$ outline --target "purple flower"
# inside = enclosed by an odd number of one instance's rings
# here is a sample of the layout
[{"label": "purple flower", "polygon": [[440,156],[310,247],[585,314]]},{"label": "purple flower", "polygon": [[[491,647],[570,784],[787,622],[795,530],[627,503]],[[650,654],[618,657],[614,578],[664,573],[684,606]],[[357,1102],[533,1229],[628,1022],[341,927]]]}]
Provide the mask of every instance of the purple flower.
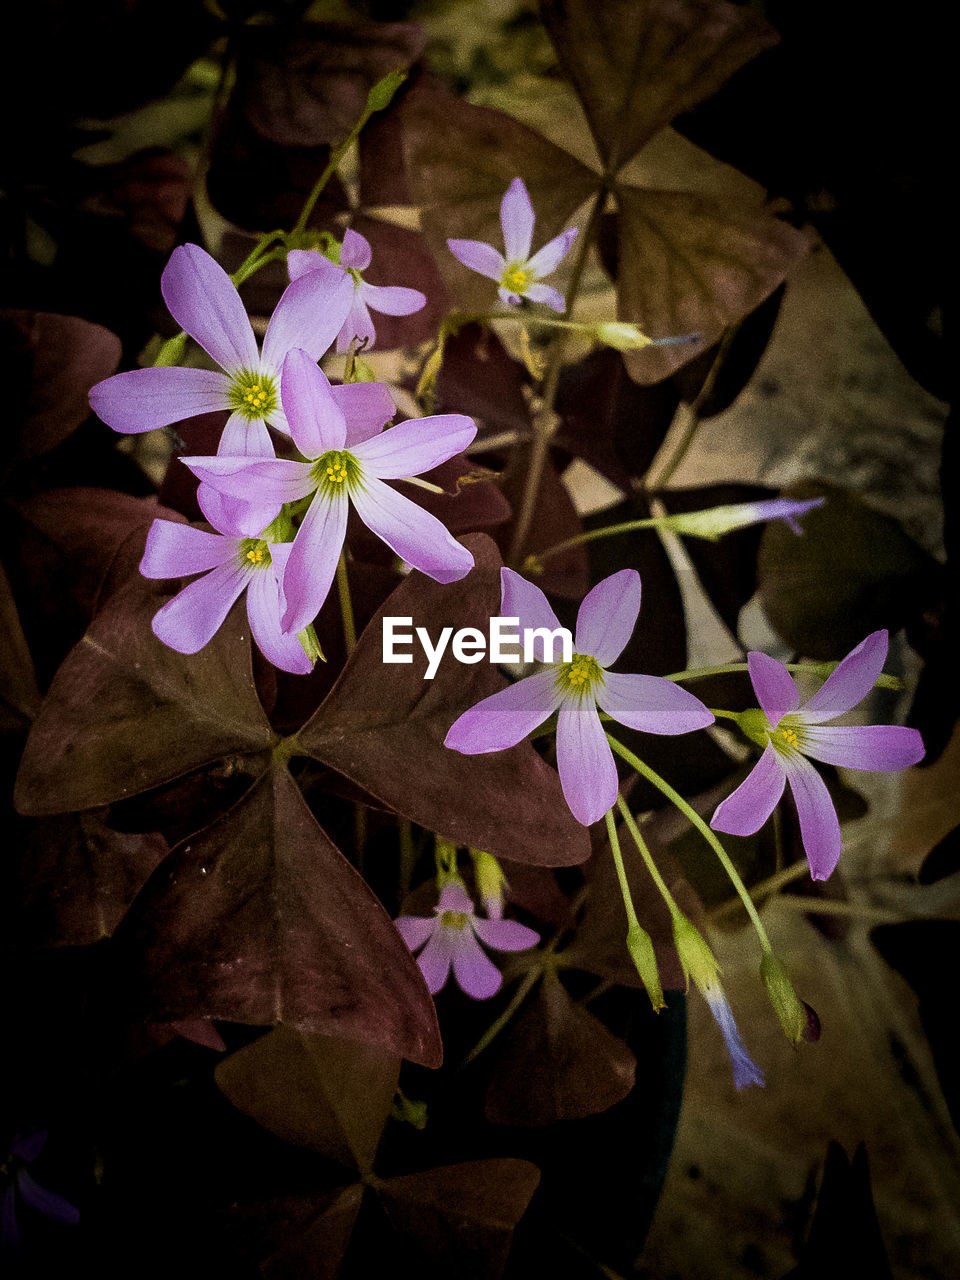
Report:
[{"label": "purple flower", "polygon": [[[630,637],[640,609],[641,583],[635,570],[618,571],[597,584],[584,599],[579,610],[572,662],[549,662],[546,668],[481,701],[460,716],[446,736],[445,746],[466,754],[484,753],[513,747],[557,710],[557,762],[564,795],[574,816],[585,826],[599,820],[615,803],[618,788],[617,769],[598,714],[598,706],[621,725],[656,734],[680,734],[712,724],[713,715],[694,695],[667,680],[649,675],[612,673],[606,669],[617,660]],[[556,631],[561,626],[543,592],[508,568],[501,569],[501,616],[518,618],[520,629]],[[537,640],[536,653],[541,662],[547,653],[542,638]]]},{"label": "purple flower", "polygon": [[876,630],[842,660],[818,691],[803,704],[792,676],[783,664],[760,651],[748,654],[749,673],[762,713],[755,740],[764,747],[763,754],[748,777],[717,809],[710,823],[715,830],[743,836],[756,832],[773,812],[788,781],[797,807],[803,843],[813,879],[827,879],[838,862],[842,843],[838,819],[825,783],[808,759],[865,771],[894,771],[918,762],[925,754],[922,740],[917,730],[899,726],[825,726],[866,698],[881,673],[888,649],[888,631]]},{"label": "purple flower", "polygon": [[23,1138],[16,1138],[11,1146],[9,1158],[0,1165],[0,1172],[8,1176],[10,1181],[0,1192],[0,1252],[16,1252],[20,1245],[20,1234],[17,1216],[18,1199],[22,1199],[29,1207],[51,1220],[72,1225],[79,1221],[79,1211],[63,1197],[40,1186],[28,1172],[26,1166],[35,1160],[46,1142],[46,1131],[40,1131]]},{"label": "purple flower", "polygon": [[715,540],[729,532],[759,523],[782,519],[795,535],[800,535],[803,531],[798,518],[811,510],[824,504],[825,498],[803,500],[781,497],[748,502],[723,505],[701,511],[674,514],[666,517],[665,523],[673,532]]},{"label": "purple flower", "polygon": [[[368,349],[373,346],[376,336],[370,310],[393,316],[410,315],[423,308],[427,300],[423,293],[413,288],[375,286],[365,282],[360,274],[371,264],[371,246],[364,236],[349,229],[345,231],[340,253],[340,265],[354,284],[351,307],[337,337],[336,350],[341,353],[347,351],[353,338],[365,343]],[[293,250],[288,255],[287,262],[291,282],[318,268],[327,270],[330,264],[321,252],[309,250]]]},{"label": "purple flower", "polygon": [[[284,362],[280,391],[292,438],[306,461],[217,456],[182,459],[202,481],[237,498],[254,490],[277,505],[314,495],[293,543],[282,581],[287,607],[281,624],[286,632],[299,632],[317,615],[331,585],[346,532],[348,510],[351,501],[362,521],[402,559],[443,584],[463,578],[473,566],[473,557],[436,518],[383,482],[418,475],[462,451],[476,435],[476,423],[462,415],[453,414],[406,421],[382,433],[363,415],[350,419],[326,378],[308,353],[294,350]],[[379,384],[353,384],[351,391],[376,389]]]},{"label": "purple flower", "polygon": [[285,604],[281,585],[283,571],[293,543],[286,541],[244,537],[239,529],[221,526],[215,534],[186,524],[156,519],[150,529],[139,571],[148,578],[160,579],[202,574],[164,605],[153,618],[152,629],[162,642],[181,653],[195,653],[206,645],[221,626],[235,600],[246,590],[247,615],[255,642],[270,662],[282,670],[307,675],[313,666],[295,634],[285,634],[280,627]]},{"label": "purple flower", "polygon": [[576,228],[566,230],[549,242],[534,255],[530,256],[535,216],[528,192],[520,177],[513,180],[503,198],[500,213],[506,256],[487,243],[462,239],[447,239],[447,245],[456,258],[468,268],[498,282],[500,301],[517,306],[522,298],[543,303],[558,312],[564,311],[564,298],[555,288],[538,283],[543,277],[553,272],[567,253],[578,232]]},{"label": "purple flower", "polygon": [[763,1087],[765,1083],[764,1073],[749,1056],[738,1030],[730,1004],[718,981],[701,983],[700,989],[716,1022],[721,1030],[730,1058],[733,1071],[735,1087],[739,1090],[754,1084]]},{"label": "purple flower", "polygon": [[521,951],[535,946],[540,938],[534,930],[514,921],[499,919],[484,919],[475,915],[473,903],[461,881],[449,881],[443,888],[433,917],[401,916],[394,921],[407,946],[413,951],[423,948],[418,958],[418,964],[432,994],[439,992],[447,981],[452,966],[456,982],[466,994],[476,999],[485,999],[495,995],[502,982],[501,974],[481,948],[480,941],[498,951]]},{"label": "purple flower", "polygon": [[[185,367],[153,367],[120,373],[95,385],[90,392],[91,407],[106,424],[121,433],[138,433],[179,422],[210,411],[230,410],[217,453],[230,456],[273,457],[275,452],[266,424],[288,433],[280,401],[279,380],[284,358],[292,348],[304,349],[317,361],[332,343],[349,310],[353,294],[351,280],[332,264],[291,283],[282,295],[268,325],[261,352],[238,292],[224,269],[199,246],[189,243],[175,249],[161,277],[161,291],[171,315],[220,367],[223,372]],[[280,506],[257,502],[242,509],[235,500],[223,515],[233,522],[245,511],[244,526],[249,533],[259,533],[276,515]],[[204,504],[205,514],[222,500],[212,493]]]}]

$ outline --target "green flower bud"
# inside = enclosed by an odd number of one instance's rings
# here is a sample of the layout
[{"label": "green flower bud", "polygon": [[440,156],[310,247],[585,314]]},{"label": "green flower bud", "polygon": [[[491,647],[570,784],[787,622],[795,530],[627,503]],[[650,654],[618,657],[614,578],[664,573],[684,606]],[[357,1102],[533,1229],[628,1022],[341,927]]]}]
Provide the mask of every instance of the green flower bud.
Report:
[{"label": "green flower bud", "polygon": [[787,1038],[795,1045],[805,1038],[808,1025],[808,1015],[805,1007],[796,994],[784,965],[772,952],[765,952],[761,960],[760,975],[766,987],[768,995]]},{"label": "green flower bud", "polygon": [[473,860],[477,887],[487,915],[490,919],[501,919],[503,911],[504,892],[507,882],[499,863],[494,856],[484,851],[471,849],[470,853]]},{"label": "green flower bud", "polygon": [[627,947],[637,971],[650,999],[654,1011],[658,1012],[666,1006],[658,971],[654,948],[650,935],[639,924],[629,927],[626,941]]},{"label": "green flower bud", "polygon": [[674,941],[688,985],[691,978],[701,991],[716,986],[719,972],[719,965],[710,948],[699,931],[687,918],[678,911],[673,914]]},{"label": "green flower bud", "polygon": [[592,336],[598,341],[619,351],[642,349],[651,344],[651,339],[641,331],[637,325],[625,322],[602,322],[592,327]]},{"label": "green flower bud", "polygon": [[154,367],[168,367],[182,365],[187,342],[187,335],[184,331],[174,336],[163,343],[153,361]]}]

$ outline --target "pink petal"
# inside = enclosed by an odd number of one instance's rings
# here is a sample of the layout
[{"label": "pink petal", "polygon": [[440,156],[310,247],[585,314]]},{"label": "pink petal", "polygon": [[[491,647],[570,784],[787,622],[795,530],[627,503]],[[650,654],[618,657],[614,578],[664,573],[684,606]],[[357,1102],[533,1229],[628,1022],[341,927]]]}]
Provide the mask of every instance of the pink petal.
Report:
[{"label": "pink petal", "polygon": [[810,724],[831,720],[849,710],[863,700],[872,689],[882,671],[887,654],[889,637],[887,630],[878,630],[870,635],[845,657],[820,688],[801,708],[802,719]]},{"label": "pink petal", "polygon": [[534,302],[545,304],[556,312],[563,312],[565,308],[565,297],[553,287],[541,284],[531,284],[524,291],[523,296]]},{"label": "pink petal", "polygon": [[367,351],[374,345],[376,337],[375,327],[366,304],[360,294],[359,287],[356,286],[347,316],[337,336],[336,349],[338,353],[346,352],[354,340]]},{"label": "pink petal", "polygon": [[[197,492],[197,500],[207,520],[216,528],[226,533],[238,531],[247,536],[254,536],[271,523],[279,513],[281,502],[256,492],[255,498],[228,496],[217,491],[208,484],[200,483]],[[247,420],[242,414],[233,413],[227,421],[218,446],[218,456],[275,458],[275,452],[272,439],[262,419]]]},{"label": "pink petal", "polygon": [[543,671],[522,680],[484,699],[463,713],[452,725],[445,738],[445,746],[465,754],[479,754],[502,750],[516,745],[548,718],[561,702],[554,671]]},{"label": "pink petal", "polygon": [[495,994],[502,984],[502,976],[491,960],[487,957],[470,928],[465,928],[457,931],[443,930],[450,935],[450,943],[454,973],[457,982],[464,993],[475,999],[486,999]]},{"label": "pink petal", "polygon": [[311,356],[299,349],[293,349],[284,359],[281,377],[281,399],[292,438],[303,457],[317,459],[326,451],[342,449],[346,438],[346,424],[343,413],[333,396],[329,381]]},{"label": "pink petal", "polygon": [[149,529],[144,554],[139,567],[142,575],[152,579],[182,577],[207,571],[235,557],[239,545],[237,539],[198,529],[190,525],[156,518]]},{"label": "pink petal", "polygon": [[396,410],[388,385],[381,383],[353,383],[331,386],[331,392],[335,403],[344,416],[346,424],[346,437],[343,446],[349,449],[361,442],[379,434],[395,414]]},{"label": "pink petal", "polygon": [[917,763],[923,758],[925,751],[921,735],[914,729],[900,726],[873,725],[869,726],[811,726],[804,729],[802,752],[813,759],[848,768],[880,772],[895,771]]},{"label": "pink petal", "polygon": [[362,487],[350,495],[361,520],[402,559],[438,582],[447,583],[461,579],[473,568],[473,554],[455,540],[443,524],[428,512],[391,488],[373,475],[365,475]]},{"label": "pink petal", "polygon": [[280,503],[299,500],[315,489],[311,463],[275,458],[268,459],[239,457],[197,456],[180,459],[202,482],[209,484],[218,491],[234,497],[248,497],[252,491],[259,497]]},{"label": "pink petal", "polygon": [[274,566],[269,569],[255,569],[250,578],[246,599],[248,616],[254,640],[266,658],[277,668],[295,674],[309,675],[313,667],[295,633],[287,634],[281,630],[282,595]]},{"label": "pink petal", "polygon": [[640,674],[621,674],[604,672],[604,683],[596,688],[596,700],[600,707],[617,722],[634,729],[657,734],[681,734],[703,728],[714,722],[714,716],[699,699],[687,690],[663,678]]},{"label": "pink petal", "polygon": [[425,917],[414,917],[400,916],[394,922],[404,941],[411,951],[415,951],[426,943],[434,932],[440,926],[437,916]]},{"label": "pink petal", "polygon": [[781,662],[761,652],[751,651],[748,655],[749,674],[755,694],[771,728],[775,728],[783,716],[796,711],[800,704],[800,695],[792,675]]},{"label": "pink petal", "polygon": [[837,865],[842,849],[842,841],[838,818],[826,785],[819,773],[803,756],[795,755],[785,761],[786,774],[797,809],[800,824],[802,840],[813,880],[827,879]]},{"label": "pink petal", "polygon": [[617,659],[629,640],[637,620],[641,598],[641,585],[638,573],[631,569],[625,569],[609,576],[596,585],[583,600],[578,615],[575,642],[576,652],[593,656],[601,667],[607,667]]},{"label": "pink petal", "polygon": [[466,448],[473,440],[477,431],[476,422],[462,414],[449,414],[405,421],[358,444],[352,452],[362,462],[364,473],[383,479],[395,479],[416,476],[435,467]]},{"label": "pink petal", "polygon": [[315,362],[329,349],[346,318],[354,293],[353,280],[340,268],[329,262],[327,267],[312,271],[291,282],[282,295],[268,325],[263,344],[262,365],[267,372],[277,376],[288,353],[295,349],[302,349]]},{"label": "pink petal", "polygon": [[[551,632],[561,629],[561,625],[543,591],[510,568],[502,567],[501,572],[501,602],[500,617],[518,617],[522,640],[523,632],[544,629]],[[547,661],[545,641],[538,637],[534,645],[534,655],[538,661]]]},{"label": "pink petal", "polygon": [[466,267],[488,278],[499,281],[502,277],[507,265],[506,261],[498,251],[487,243],[464,239],[447,239],[447,246],[456,258]]},{"label": "pink petal", "polygon": [[161,290],[168,309],[179,325],[228,373],[257,368],[259,363],[256,340],[242,301],[228,274],[207,252],[195,244],[185,244],[175,249],[161,277]]},{"label": "pink petal", "polygon": [[363,271],[369,266],[372,258],[371,247],[368,240],[361,234],[351,229],[347,229],[344,233],[340,254],[340,262],[343,267]]},{"label": "pink petal", "polygon": [[478,937],[488,946],[496,950],[509,951],[519,951],[533,948],[539,941],[539,934],[534,930],[516,921],[501,919],[497,920],[474,917],[473,926]]},{"label": "pink petal", "polygon": [[[317,250],[289,250],[287,256],[287,266],[289,278],[291,282],[302,277],[312,271],[320,270],[326,272],[331,279],[341,279],[341,273],[331,261],[323,254]],[[332,266],[337,275],[329,271]]]},{"label": "pink petal", "polygon": [[307,511],[289,554],[282,584],[287,607],[282,622],[283,630],[294,633],[301,631],[315,618],[326,598],[333,580],[346,532],[349,503],[345,495],[324,498],[318,494]]},{"label": "pink petal", "polygon": [[526,265],[538,279],[553,272],[566,255],[578,233],[578,228],[570,228],[551,240],[529,259]]},{"label": "pink petal", "polygon": [[472,915],[474,907],[473,901],[460,880],[451,880],[446,883],[441,892],[436,910],[439,914],[448,911],[460,912]]},{"label": "pink petal", "polygon": [[163,643],[181,653],[195,653],[206,645],[222,624],[234,603],[246,586],[253,570],[244,568],[236,560],[213,569],[203,577],[190,584],[159,610],[153,619],[152,628],[155,634]]},{"label": "pink petal", "polygon": [[197,369],[173,367],[138,369],[114,375],[92,386],[89,396],[92,409],[111,429],[128,434],[144,432],[175,423],[209,412],[229,408],[229,380],[221,372]]},{"label": "pink petal", "polygon": [[358,289],[358,293],[368,307],[380,313],[395,316],[405,316],[419,311],[426,305],[427,299],[425,294],[415,289],[397,286],[390,287],[376,286],[363,282]]},{"label": "pink petal", "polygon": [[445,985],[449,975],[452,959],[452,944],[450,932],[437,927],[418,958],[417,962],[431,994],[437,994]]},{"label": "pink petal", "polygon": [[522,296],[502,286],[498,290],[498,297],[501,302],[511,306],[519,306],[522,300]]},{"label": "pink petal", "polygon": [[530,255],[535,218],[533,207],[523,180],[518,177],[512,181],[501,202],[500,217],[505,246],[505,255],[508,262],[526,263]]},{"label": "pink petal", "polygon": [[556,741],[558,769],[564,796],[575,818],[586,827],[597,821],[616,803],[618,784],[616,767],[593,698],[586,697],[562,701],[559,712]]},{"label": "pink petal", "polygon": [[261,419],[248,419],[242,414],[238,412],[230,415],[221,436],[217,451],[217,456],[272,458],[276,456],[274,446],[265,422]]},{"label": "pink petal", "polygon": [[782,796],[786,781],[785,768],[781,757],[770,742],[760,759],[741,785],[717,807],[710,822],[712,829],[735,835],[749,835],[755,833],[766,822]]}]

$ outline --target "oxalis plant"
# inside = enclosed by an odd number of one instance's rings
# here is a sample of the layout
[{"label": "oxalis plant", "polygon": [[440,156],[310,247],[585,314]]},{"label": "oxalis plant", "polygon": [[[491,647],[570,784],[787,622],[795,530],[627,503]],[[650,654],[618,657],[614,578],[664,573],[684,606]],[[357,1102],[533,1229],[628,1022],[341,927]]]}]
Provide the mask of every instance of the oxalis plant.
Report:
[{"label": "oxalis plant", "polygon": [[[690,668],[677,563],[697,572],[730,634],[758,583],[757,550],[813,562],[849,499],[834,487],[670,489],[701,420],[746,384],[770,333],[780,288],[814,241],[783,202],[738,203],[631,181],[638,152],[778,40],[755,11],[718,0],[550,3],[539,15],[594,139],[597,169],[501,111],[470,104],[419,64],[424,34],[412,23],[230,20],[192,189],[199,222],[179,226],[151,280],[153,340],[53,314],[9,313],[36,383],[10,481],[10,580],[3,588],[5,741],[16,759],[18,946],[61,948],[83,997],[42,1048],[84,1059],[68,1086],[51,1067],[19,1077],[2,1192],[4,1247],[62,1260],[86,1249],[108,1274],[167,1274],[173,1259],[206,1275],[361,1276],[398,1264],[432,1275],[617,1274],[640,1248],[669,1154],[683,1080],[684,991],[708,1002],[738,1090],[777,1085],[725,991],[701,895],[717,866],[756,936],[757,978],[792,1045],[819,1038],[815,990],[798,993],[758,910],[769,879],[804,860],[815,882],[834,876],[843,854],[838,768],[893,773],[924,758],[917,729],[872,722],[871,692],[900,685],[884,668],[906,609],[866,609],[809,646],[785,625],[791,662],[744,646],[738,662]],[[589,464],[625,495],[614,509],[583,518],[561,477],[573,460]],[[159,497],[115,444],[160,432]],[[610,314],[577,307],[588,269],[609,277]],[[93,410],[96,470],[63,449]],[[170,1079],[147,1082],[162,1043],[182,1054]],[[212,209],[234,229],[200,243]],[[779,606],[769,579],[760,585],[774,624]],[[416,219],[377,216],[386,205],[416,211]],[[58,1151],[38,1182],[27,1167]],[[911,583],[930,572],[916,548]]]}]

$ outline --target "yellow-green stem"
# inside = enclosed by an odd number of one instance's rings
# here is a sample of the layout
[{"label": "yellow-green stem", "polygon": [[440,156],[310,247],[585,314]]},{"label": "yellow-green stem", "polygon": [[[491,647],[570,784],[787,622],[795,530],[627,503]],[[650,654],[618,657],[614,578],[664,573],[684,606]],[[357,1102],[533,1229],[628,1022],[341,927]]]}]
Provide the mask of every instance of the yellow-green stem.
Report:
[{"label": "yellow-green stem", "polygon": [[346,552],[342,550],[337,566],[336,577],[339,600],[341,609],[343,630],[347,657],[351,655],[356,645],[356,630],[346,562]]},{"label": "yellow-green stem", "polygon": [[622,796],[618,795],[617,804],[623,818],[657,888],[667,905],[672,915],[680,914],[676,903],[654,860],[635,820]]},{"label": "yellow-green stem", "polygon": [[631,929],[640,927],[634,906],[625,867],[623,861],[621,848],[612,809],[605,814],[608,837],[620,886],[625,911],[628,921],[628,925]]},{"label": "yellow-green stem", "polygon": [[687,818],[710,845],[724,868],[741,900],[756,931],[762,947],[766,951],[772,950],[768,936],[754,903],[740,876],[716,835],[703,819],[675,789],[631,751],[608,733],[607,738],[612,749],[643,777],[664,794]]}]

